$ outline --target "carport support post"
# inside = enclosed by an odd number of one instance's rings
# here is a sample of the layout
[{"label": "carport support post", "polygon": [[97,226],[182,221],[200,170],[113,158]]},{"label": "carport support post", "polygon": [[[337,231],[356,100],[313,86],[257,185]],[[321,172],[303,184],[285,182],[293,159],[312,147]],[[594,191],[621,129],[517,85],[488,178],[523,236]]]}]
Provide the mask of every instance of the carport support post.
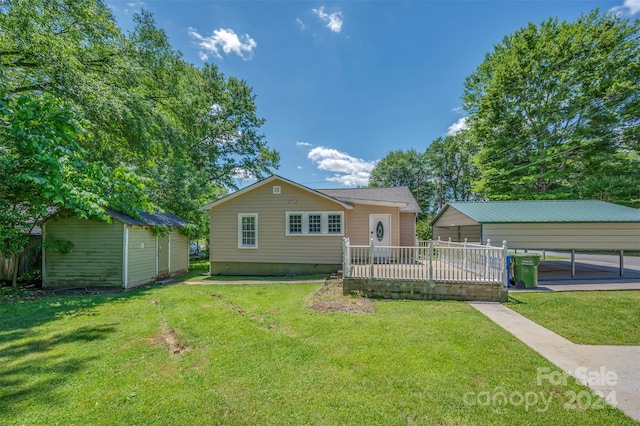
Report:
[{"label": "carport support post", "polygon": [[571,252],[571,278],[575,278],[576,274],[575,265],[575,249],[572,249]]},{"label": "carport support post", "polygon": [[620,251],[619,258],[619,276],[622,277],[624,276],[624,250],[621,249]]}]

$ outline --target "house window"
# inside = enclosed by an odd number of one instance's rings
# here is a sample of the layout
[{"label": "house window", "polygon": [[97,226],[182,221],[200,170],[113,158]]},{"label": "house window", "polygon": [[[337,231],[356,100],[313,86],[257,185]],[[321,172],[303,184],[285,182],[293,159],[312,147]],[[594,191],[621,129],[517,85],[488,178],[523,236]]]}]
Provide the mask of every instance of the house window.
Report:
[{"label": "house window", "polygon": [[257,240],[258,220],[258,214],[238,214],[238,248],[257,248],[258,238]]},{"label": "house window", "polygon": [[342,225],[343,219],[343,212],[299,212],[286,212],[286,224],[285,228],[287,236],[302,235],[315,235],[319,236],[326,235],[343,235],[343,229]]},{"label": "house window", "polygon": [[329,214],[328,217],[328,233],[333,234],[341,234],[342,232],[342,219],[341,221],[342,216],[339,214]]},{"label": "house window", "polygon": [[311,234],[317,234],[321,233],[321,217],[323,217],[319,214],[309,214],[308,232]]},{"label": "house window", "polygon": [[302,232],[302,215],[300,214],[293,214],[289,215],[289,233],[292,234],[301,234]]}]

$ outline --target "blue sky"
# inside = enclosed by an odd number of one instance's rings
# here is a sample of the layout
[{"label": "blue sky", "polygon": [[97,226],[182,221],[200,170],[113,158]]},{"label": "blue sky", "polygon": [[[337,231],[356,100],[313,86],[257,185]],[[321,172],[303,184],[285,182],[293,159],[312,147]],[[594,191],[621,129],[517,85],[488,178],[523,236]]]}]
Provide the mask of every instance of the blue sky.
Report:
[{"label": "blue sky", "polygon": [[217,65],[225,75],[243,79],[254,89],[259,116],[267,120],[262,129],[270,146],[280,152],[281,164],[276,174],[313,188],[330,188],[366,185],[369,173],[378,161],[391,151],[413,149],[423,151],[435,139],[463,126],[465,114],[461,107],[464,80],[503,37],[532,22],[538,23],[550,17],[571,21],[595,8],[635,17],[640,16],[640,0],[596,1],[515,0],[511,1],[354,1],[334,2],[300,1],[106,1],[125,32],[132,28],[132,15],[143,8],[153,13],[158,26],[165,30],[174,48],[180,50],[187,61],[200,66],[206,61]]}]

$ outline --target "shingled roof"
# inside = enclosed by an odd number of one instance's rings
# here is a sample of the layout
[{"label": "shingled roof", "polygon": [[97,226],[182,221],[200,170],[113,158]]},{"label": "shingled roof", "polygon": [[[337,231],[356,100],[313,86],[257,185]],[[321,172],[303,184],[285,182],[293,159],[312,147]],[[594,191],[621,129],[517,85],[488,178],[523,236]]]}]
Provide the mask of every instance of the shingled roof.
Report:
[{"label": "shingled roof", "polygon": [[421,209],[409,189],[404,186],[397,186],[397,187],[363,188],[320,189],[316,191],[341,201],[345,202],[366,204],[371,202],[397,204],[401,207],[400,211],[404,213],[420,213]]},{"label": "shingled roof", "polygon": [[187,222],[180,218],[170,213],[166,212],[162,213],[158,212],[154,213],[150,213],[146,211],[139,212],[140,219],[136,219],[123,213],[118,212],[111,210],[107,210],[108,214],[112,217],[124,223],[129,225],[152,226],[167,226],[182,227],[187,225]]}]

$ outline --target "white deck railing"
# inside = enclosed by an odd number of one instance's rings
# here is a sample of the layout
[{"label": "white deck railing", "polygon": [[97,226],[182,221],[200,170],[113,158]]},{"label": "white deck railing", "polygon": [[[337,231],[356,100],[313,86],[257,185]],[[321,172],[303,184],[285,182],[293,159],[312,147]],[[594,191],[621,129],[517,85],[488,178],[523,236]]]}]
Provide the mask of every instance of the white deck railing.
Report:
[{"label": "white deck railing", "polygon": [[343,244],[343,271],[345,278],[408,280],[436,282],[485,283],[500,283],[506,286],[506,259],[507,253],[506,240],[501,247],[493,247],[488,239],[486,245],[445,241],[419,241],[417,247],[395,246],[374,246],[373,239],[369,245],[351,245],[349,239],[345,238]]}]

